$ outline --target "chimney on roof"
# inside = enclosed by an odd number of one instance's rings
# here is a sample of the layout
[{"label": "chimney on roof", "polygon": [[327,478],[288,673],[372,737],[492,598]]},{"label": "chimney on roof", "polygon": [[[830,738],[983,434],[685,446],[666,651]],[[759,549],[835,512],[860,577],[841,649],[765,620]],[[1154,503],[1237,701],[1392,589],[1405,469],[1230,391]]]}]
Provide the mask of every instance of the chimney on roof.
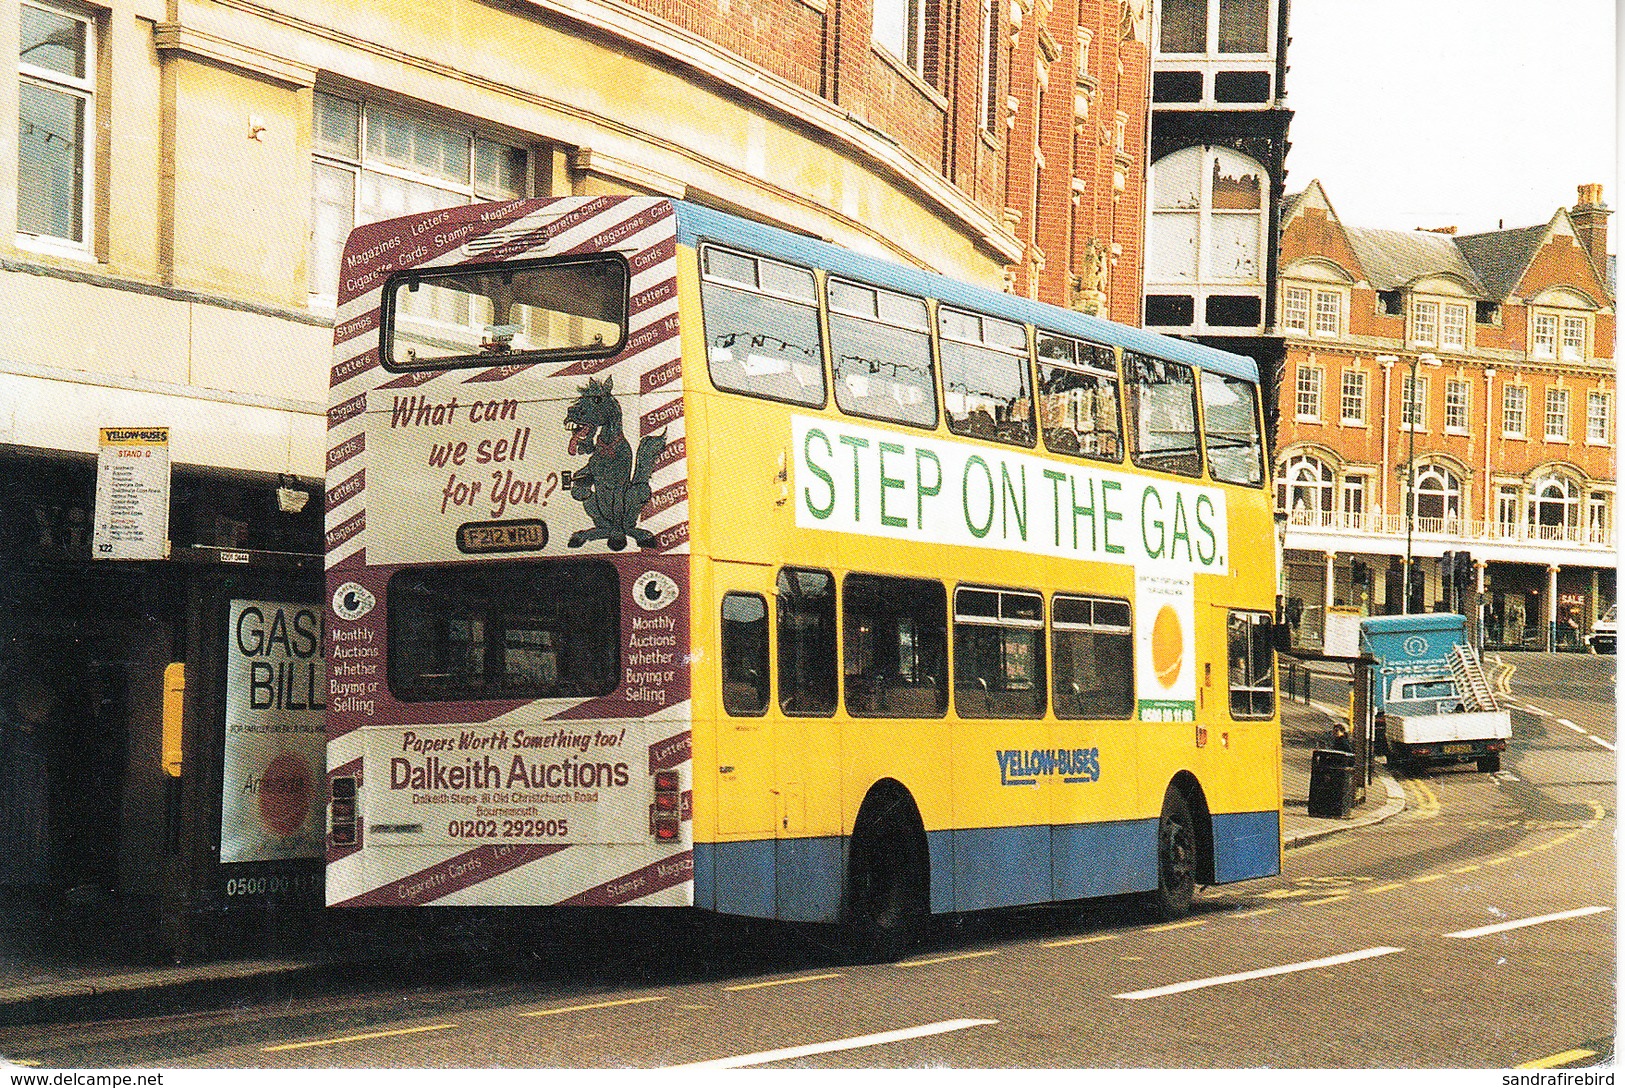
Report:
[{"label": "chimney on roof", "polygon": [[1455,235],[1458,229],[1455,225],[1432,228],[1416,228],[1420,231],[1450,235]]},{"label": "chimney on roof", "polygon": [[1577,186],[1578,203],[1568,212],[1579,238],[1580,243],[1590,257],[1594,268],[1602,276],[1607,262],[1607,217],[1613,213],[1602,201],[1603,186],[1599,183],[1590,183]]}]

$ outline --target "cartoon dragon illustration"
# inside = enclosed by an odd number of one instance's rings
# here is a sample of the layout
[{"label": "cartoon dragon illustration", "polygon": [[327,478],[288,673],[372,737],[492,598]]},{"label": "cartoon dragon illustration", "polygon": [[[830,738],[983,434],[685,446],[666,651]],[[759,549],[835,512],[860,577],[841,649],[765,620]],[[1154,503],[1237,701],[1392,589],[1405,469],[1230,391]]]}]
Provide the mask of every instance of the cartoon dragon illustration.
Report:
[{"label": "cartoon dragon illustration", "polygon": [[613,551],[623,550],[629,537],[641,547],[650,545],[654,534],[637,527],[642,508],[652,495],[649,484],[655,462],[666,446],[666,431],[640,439],[635,458],[622,428],[622,409],[613,395],[613,376],[600,382],[591,378],[578,391],[581,395],[567,410],[563,424],[572,434],[568,450],[570,457],[591,450],[586,466],[572,474],[570,495],[582,503],[595,528],[573,532],[567,545],[574,549],[591,540],[606,540]]}]

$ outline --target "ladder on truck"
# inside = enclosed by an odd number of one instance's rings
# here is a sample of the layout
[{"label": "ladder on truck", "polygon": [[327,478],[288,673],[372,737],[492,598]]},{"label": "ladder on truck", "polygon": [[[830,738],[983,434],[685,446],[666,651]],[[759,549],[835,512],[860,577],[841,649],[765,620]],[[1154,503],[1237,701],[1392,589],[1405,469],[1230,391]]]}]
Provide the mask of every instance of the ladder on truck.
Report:
[{"label": "ladder on truck", "polygon": [[1482,664],[1474,650],[1468,645],[1458,643],[1449,650],[1448,661],[1458,689],[1468,710],[1494,711],[1499,709],[1493,690],[1485,674]]}]

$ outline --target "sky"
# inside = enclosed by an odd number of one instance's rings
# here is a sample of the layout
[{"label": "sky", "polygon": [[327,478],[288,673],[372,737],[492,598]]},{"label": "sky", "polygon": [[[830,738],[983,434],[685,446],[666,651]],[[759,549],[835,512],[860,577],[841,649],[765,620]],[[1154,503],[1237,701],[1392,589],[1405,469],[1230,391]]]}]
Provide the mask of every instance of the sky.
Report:
[{"label": "sky", "polygon": [[[1573,207],[1580,183],[1602,182],[1608,207],[1625,206],[1618,184],[1615,1],[1611,0],[1291,0],[1286,104],[1293,109],[1285,190],[1295,194],[1319,177],[1339,217],[1350,226],[1404,230],[1455,225],[1462,234],[1546,223],[1560,206]],[[1610,252],[1617,252],[1618,213],[1610,221]]]}]

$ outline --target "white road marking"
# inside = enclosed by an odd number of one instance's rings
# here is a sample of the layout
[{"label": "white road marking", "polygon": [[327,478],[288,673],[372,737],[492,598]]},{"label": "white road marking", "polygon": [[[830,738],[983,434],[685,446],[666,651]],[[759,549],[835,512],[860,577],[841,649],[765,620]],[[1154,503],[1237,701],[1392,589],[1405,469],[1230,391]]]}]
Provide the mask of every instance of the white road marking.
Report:
[{"label": "white road marking", "polygon": [[1582,727],[1570,720],[1565,718],[1557,718],[1558,723],[1563,725],[1578,733],[1584,733],[1585,731]]},{"label": "white road marking", "polygon": [[1613,908],[1603,906],[1594,906],[1497,924],[1446,934],[1449,938],[1469,939],[1514,929],[1607,912]]},{"label": "white road marking", "polygon": [[980,1019],[958,1019],[868,1035],[760,1052],[680,1065],[672,1068],[706,1069],[736,1068],[788,1060],[813,1055],[869,1047],[1000,1023],[996,1020]]},{"label": "white road marking", "polygon": [[1588,739],[1610,751],[1616,751],[1615,745],[1594,735],[1587,734]]},{"label": "white road marking", "polygon": [[1140,1000],[1180,993],[1203,988],[1327,967],[1402,952],[1403,948],[1380,946],[1359,951],[1309,961],[1185,982],[1144,990],[1115,994],[1116,999]]},{"label": "white road marking", "polygon": [[1525,709],[1529,712],[1542,716],[1552,716],[1551,712],[1540,707],[1532,705],[1526,705]]}]

